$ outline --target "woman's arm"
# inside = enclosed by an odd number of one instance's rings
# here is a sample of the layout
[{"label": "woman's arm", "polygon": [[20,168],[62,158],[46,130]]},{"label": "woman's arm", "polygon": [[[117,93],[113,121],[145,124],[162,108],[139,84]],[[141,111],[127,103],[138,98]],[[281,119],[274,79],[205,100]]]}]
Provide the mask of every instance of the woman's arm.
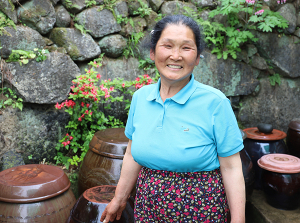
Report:
[{"label": "woman's arm", "polygon": [[133,188],[137,180],[141,167],[138,163],[135,162],[131,154],[131,146],[132,142],[130,139],[124,156],[123,161],[120,178],[116,189],[114,198],[112,200],[107,206],[104,211],[101,217],[100,221],[105,222],[114,221],[115,218],[120,219],[123,210],[125,209],[127,200],[128,199]]},{"label": "woman's arm", "polygon": [[228,200],[231,217],[231,223],[245,223],[245,184],[242,169],[242,165],[239,152],[229,157],[219,157],[220,167],[221,172],[226,193],[226,195]]}]

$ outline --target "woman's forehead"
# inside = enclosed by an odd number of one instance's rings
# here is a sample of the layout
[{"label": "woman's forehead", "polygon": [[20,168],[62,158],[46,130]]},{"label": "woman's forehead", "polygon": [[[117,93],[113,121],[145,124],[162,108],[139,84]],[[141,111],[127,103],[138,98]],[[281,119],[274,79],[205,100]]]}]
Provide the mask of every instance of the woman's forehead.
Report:
[{"label": "woman's forehead", "polygon": [[167,41],[165,42],[173,41],[179,39],[183,41],[181,42],[188,43],[195,43],[195,36],[193,30],[187,26],[182,24],[168,24],[164,29],[161,34],[160,39],[160,41]]}]

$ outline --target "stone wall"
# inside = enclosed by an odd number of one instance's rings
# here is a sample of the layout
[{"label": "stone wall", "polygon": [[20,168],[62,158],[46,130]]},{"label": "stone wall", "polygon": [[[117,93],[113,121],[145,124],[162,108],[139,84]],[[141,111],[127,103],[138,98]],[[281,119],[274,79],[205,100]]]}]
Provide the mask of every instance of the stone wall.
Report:
[{"label": "stone wall", "polygon": [[[0,111],[0,157],[5,161],[9,160],[12,151],[16,151],[27,163],[41,161],[44,157],[51,162],[55,153],[55,144],[65,132],[64,126],[68,121],[68,117],[65,113],[55,110],[54,104],[66,100],[73,78],[83,73],[89,62],[98,57],[101,53],[105,53],[104,65],[96,70],[106,79],[119,77],[129,80],[133,80],[139,75],[144,74],[143,70],[138,69],[139,62],[137,58],[131,58],[125,59],[122,54],[132,33],[143,31],[147,39],[159,13],[166,15],[177,13],[183,13],[184,6],[188,6],[196,12],[198,7],[206,9],[201,12],[203,19],[208,19],[208,12],[220,3],[216,0],[192,0],[186,1],[142,0],[151,10],[151,14],[143,17],[135,12],[140,6],[140,0],[117,0],[113,6],[112,11],[104,7],[106,3],[111,1],[96,0],[96,5],[87,8],[87,0],[34,0],[12,1],[15,5],[14,10],[8,0],[0,0],[0,10],[8,16],[16,25],[16,29],[6,27],[7,34],[0,36],[2,59],[8,58],[12,50],[31,50],[35,48],[48,49],[50,53],[45,61],[39,62],[32,60],[26,65],[20,66],[18,62],[7,63],[11,76],[4,76],[4,85],[14,88],[24,101],[24,108],[22,112],[16,109],[10,108]],[[280,12],[289,22],[289,26],[283,34],[274,33],[253,32],[259,40],[255,43],[244,45],[237,59],[217,59],[209,47],[202,53],[203,57],[194,71],[195,78],[201,82],[217,88],[224,92],[231,100],[239,122],[243,127],[252,127],[261,122],[273,124],[274,128],[286,131],[290,120],[300,116],[300,77],[300,46],[299,42],[300,34],[300,28],[299,0],[287,0],[287,3],[278,5],[276,0],[270,0],[264,5],[274,11]],[[271,86],[268,77],[276,72],[281,75],[281,85]],[[142,59],[149,58],[149,50],[141,47],[136,51]],[[134,27],[129,23],[117,23],[116,17],[131,18]],[[80,31],[74,27],[75,23],[86,29],[86,33]],[[215,18],[226,25],[226,17]],[[34,154],[34,160],[28,160],[28,155]]]}]

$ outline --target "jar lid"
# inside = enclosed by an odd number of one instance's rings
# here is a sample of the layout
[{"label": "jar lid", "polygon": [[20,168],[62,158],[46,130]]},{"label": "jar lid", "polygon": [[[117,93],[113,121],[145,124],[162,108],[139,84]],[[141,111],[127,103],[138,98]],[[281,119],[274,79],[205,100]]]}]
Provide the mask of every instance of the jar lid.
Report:
[{"label": "jar lid", "polygon": [[247,128],[243,130],[247,135],[247,138],[258,140],[272,141],[277,140],[283,139],[286,138],[286,133],[282,131],[275,129],[272,130],[272,133],[263,133],[259,131],[257,127],[250,127],[252,128]]},{"label": "jar lid", "polygon": [[284,154],[274,153],[272,154],[268,154],[263,156],[257,161],[259,166],[263,169],[265,169],[273,172],[282,173],[299,173],[300,171],[300,159],[297,157],[290,155]]},{"label": "jar lid", "polygon": [[289,123],[288,127],[291,129],[298,131],[300,131],[300,118],[294,118],[296,119],[291,119],[293,120]]},{"label": "jar lid", "polygon": [[0,172],[0,200],[5,202],[18,203],[27,203],[40,201],[45,200],[58,195],[66,191],[70,186],[70,182],[63,170],[58,167],[49,165],[39,164],[29,164],[10,168]]},{"label": "jar lid", "polygon": [[102,185],[100,186],[96,186],[92,188],[86,190],[83,194],[84,198],[91,202],[96,203],[103,203],[108,204],[113,198],[115,194],[115,192],[116,186],[110,185]]},{"label": "jar lid", "polygon": [[125,129],[123,128],[111,128],[103,130],[102,130],[95,133],[89,145],[89,148],[94,152],[98,154],[112,158],[121,159],[123,159],[128,143],[128,139],[125,135],[124,133]]}]

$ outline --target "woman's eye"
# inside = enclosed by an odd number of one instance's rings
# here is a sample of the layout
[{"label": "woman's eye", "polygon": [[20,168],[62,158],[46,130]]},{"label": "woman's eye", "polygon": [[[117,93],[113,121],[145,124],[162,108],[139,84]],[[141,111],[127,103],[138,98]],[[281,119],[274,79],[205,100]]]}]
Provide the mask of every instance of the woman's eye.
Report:
[{"label": "woman's eye", "polygon": [[171,48],[171,45],[165,45],[166,48]]},{"label": "woman's eye", "polygon": [[191,48],[189,47],[183,47],[183,49],[188,50]]}]

